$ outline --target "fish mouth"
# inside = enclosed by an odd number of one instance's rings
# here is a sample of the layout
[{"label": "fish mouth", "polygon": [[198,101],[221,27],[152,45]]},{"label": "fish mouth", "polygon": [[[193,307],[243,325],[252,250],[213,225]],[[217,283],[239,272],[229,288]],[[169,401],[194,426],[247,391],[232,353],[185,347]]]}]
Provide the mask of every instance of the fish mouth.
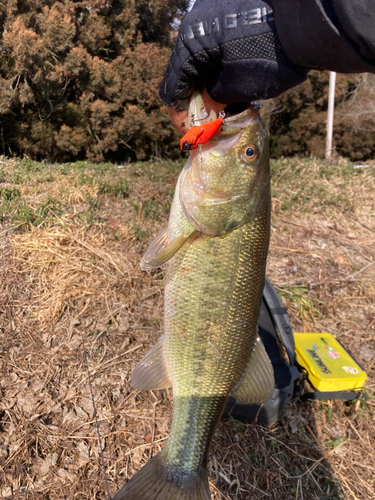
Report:
[{"label": "fish mouth", "polygon": [[200,157],[202,153],[211,151],[218,156],[226,154],[230,150],[236,147],[237,143],[241,138],[241,132],[255,122],[260,120],[259,105],[255,103],[239,113],[231,114],[229,116],[225,115],[220,129],[219,133],[215,134],[211,139],[197,148],[190,151],[191,160],[196,161]]},{"label": "fish mouth", "polygon": [[188,110],[188,121],[190,128],[194,126],[198,126],[207,123],[216,119],[217,117],[216,113],[212,109],[209,114],[207,110],[206,110],[202,95],[201,95],[200,91],[195,90],[192,94],[190,100],[190,104]]},{"label": "fish mouth", "polygon": [[215,120],[219,117],[223,116],[222,128],[221,132],[228,133],[226,129],[230,129],[231,125],[241,126],[242,122],[246,122],[242,125],[247,127],[247,120],[250,117],[254,119],[259,118],[259,104],[255,102],[250,104],[244,103],[237,105],[235,104],[229,105],[217,115],[212,109],[209,113],[205,107],[202,95],[199,91],[194,91],[191,96],[188,111],[188,120],[190,127],[202,125]]}]

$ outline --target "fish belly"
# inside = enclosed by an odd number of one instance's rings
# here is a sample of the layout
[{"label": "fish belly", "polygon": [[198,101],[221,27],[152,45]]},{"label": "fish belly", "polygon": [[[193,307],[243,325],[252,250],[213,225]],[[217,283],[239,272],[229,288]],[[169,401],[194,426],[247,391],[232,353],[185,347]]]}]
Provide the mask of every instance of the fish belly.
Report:
[{"label": "fish belly", "polygon": [[170,436],[163,453],[166,464],[170,467],[189,473],[197,472],[206,466],[208,449],[216,426],[220,418],[229,394],[239,381],[248,362],[257,337],[257,323],[264,282],[265,268],[269,238],[269,207],[266,203],[252,221],[222,237],[207,238],[199,237],[185,244],[167,264],[165,296],[165,352],[173,389],[173,418]]}]

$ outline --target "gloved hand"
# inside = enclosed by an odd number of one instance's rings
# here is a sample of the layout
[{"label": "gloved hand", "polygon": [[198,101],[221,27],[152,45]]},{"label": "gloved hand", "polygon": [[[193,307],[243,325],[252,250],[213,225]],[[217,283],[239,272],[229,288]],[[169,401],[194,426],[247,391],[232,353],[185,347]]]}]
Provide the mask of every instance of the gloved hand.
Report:
[{"label": "gloved hand", "polygon": [[277,35],[271,7],[262,0],[197,0],[193,8],[182,21],[177,42],[175,46],[160,88],[159,95],[166,104],[178,111],[187,110],[190,93],[195,89],[206,87],[209,95],[214,101],[225,104],[234,103],[249,103],[255,100],[275,97],[290,88],[305,80],[308,69],[294,64],[287,57],[281,45]]}]

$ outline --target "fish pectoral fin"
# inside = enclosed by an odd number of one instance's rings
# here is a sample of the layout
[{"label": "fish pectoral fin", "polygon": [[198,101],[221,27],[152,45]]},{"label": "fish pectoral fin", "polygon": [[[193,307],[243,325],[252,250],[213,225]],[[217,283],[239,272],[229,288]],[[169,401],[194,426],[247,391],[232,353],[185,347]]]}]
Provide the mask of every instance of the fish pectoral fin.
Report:
[{"label": "fish pectoral fin", "polygon": [[135,389],[142,390],[152,390],[169,388],[172,385],[166,363],[163,346],[163,335],[158,341],[143,358],[138,364],[131,375],[131,384]]},{"label": "fish pectoral fin", "polygon": [[272,364],[260,338],[258,338],[251,356],[240,381],[230,395],[232,396],[242,403],[260,403],[268,400],[272,393],[275,385],[274,374]]},{"label": "fish pectoral fin", "polygon": [[141,269],[145,271],[145,270],[149,270],[157,267],[150,264],[157,255],[165,249],[168,244],[167,228],[165,228],[152,242],[147,249],[141,260],[140,265]]},{"label": "fish pectoral fin", "polygon": [[194,230],[186,235],[179,235],[169,243],[167,233],[167,228],[161,232],[149,246],[141,260],[140,266],[142,270],[150,270],[161,266],[167,262],[196,231]]}]

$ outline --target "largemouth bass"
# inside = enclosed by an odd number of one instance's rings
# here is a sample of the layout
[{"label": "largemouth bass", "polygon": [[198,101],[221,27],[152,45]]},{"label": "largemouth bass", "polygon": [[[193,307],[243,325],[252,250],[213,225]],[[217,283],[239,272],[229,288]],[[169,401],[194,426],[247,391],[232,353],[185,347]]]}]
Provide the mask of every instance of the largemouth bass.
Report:
[{"label": "largemouth bass", "polygon": [[[117,494],[113,500],[210,500],[210,494],[206,468],[210,443],[227,401],[229,394],[246,403],[266,401],[271,394],[274,384],[272,365],[258,336],[257,322],[264,283],[265,269],[269,240],[270,208],[270,182],[268,140],[256,106],[252,106],[241,113],[224,119],[220,133],[208,142],[194,150],[179,177],[167,227],[150,246],[141,262],[142,269],[157,267],[167,262],[165,286],[165,334],[137,366],[132,375],[132,385],[138,389],[160,389],[173,386],[173,417],[169,439],[163,450],[149,461]],[[202,110],[202,99],[196,94],[190,103],[190,114],[198,121]]]}]

